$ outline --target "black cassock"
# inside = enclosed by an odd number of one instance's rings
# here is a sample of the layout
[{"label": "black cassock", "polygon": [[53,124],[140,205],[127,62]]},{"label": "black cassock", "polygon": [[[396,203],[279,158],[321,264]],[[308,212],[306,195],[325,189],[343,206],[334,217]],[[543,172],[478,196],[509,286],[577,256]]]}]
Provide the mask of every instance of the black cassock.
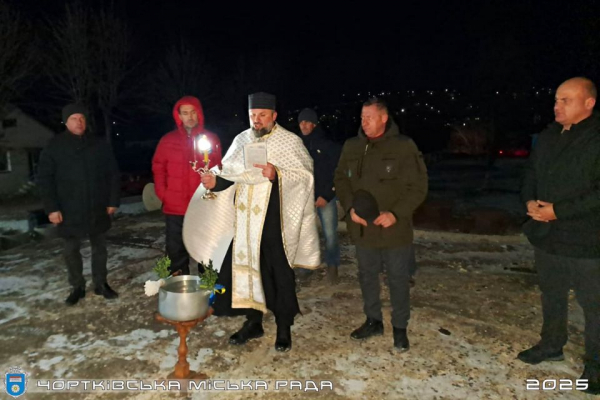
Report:
[{"label": "black cassock", "polygon": [[[279,188],[278,179],[272,181],[272,187],[262,233],[260,249],[260,267],[262,282],[267,308],[273,312],[278,324],[293,325],[294,318],[300,311],[295,289],[295,274],[289,264],[285,254],[282,236]],[[219,275],[218,283],[224,286],[226,290],[224,294],[217,295],[213,307],[215,311],[213,315],[222,316],[246,315],[250,319],[256,319],[261,318],[262,312],[253,309],[241,308],[232,309],[232,241],[225,256]],[[233,182],[217,177],[217,183],[213,191],[218,192],[231,186]]]}]

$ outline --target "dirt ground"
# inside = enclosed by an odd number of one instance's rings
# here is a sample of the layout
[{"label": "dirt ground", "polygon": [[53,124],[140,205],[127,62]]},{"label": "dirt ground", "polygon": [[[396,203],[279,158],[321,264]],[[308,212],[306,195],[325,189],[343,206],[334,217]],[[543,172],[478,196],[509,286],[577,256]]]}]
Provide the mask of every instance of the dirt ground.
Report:
[{"label": "dirt ground", "polygon": [[[93,294],[90,282],[90,246],[83,248],[88,296],[73,308],[63,305],[69,290],[61,257],[59,239],[47,239],[0,253],[0,372],[15,366],[29,373],[27,393],[21,398],[42,399],[157,399],[177,397],[200,399],[278,399],[303,398],[350,399],[456,399],[589,398],[576,391],[526,391],[526,379],[578,379],[582,371],[583,314],[571,297],[570,340],[565,349],[566,361],[529,366],[515,360],[516,353],[537,341],[541,323],[540,299],[532,264],[533,252],[522,235],[495,236],[421,230],[416,232],[418,265],[417,284],[411,291],[410,352],[393,352],[388,291],[383,289],[385,335],[358,342],[349,337],[350,332],[364,321],[354,250],[346,235],[342,233],[341,284],[329,287],[322,269],[300,285],[299,300],[303,314],[294,324],[292,352],[280,354],[273,349],[276,329],[271,313],[265,319],[265,336],[239,348],[228,345],[227,340],[243,323],[243,318],[210,318],[192,330],[188,340],[190,368],[206,373],[213,382],[268,382],[268,391],[259,386],[247,391],[195,390],[190,392],[136,391],[51,392],[37,386],[38,380],[106,380],[164,381],[177,361],[178,336],[172,327],[154,321],[158,299],[145,297],[142,283],[155,277],[151,269],[164,247],[164,221],[159,213],[121,216],[109,234],[109,281],[121,296],[111,303]],[[275,386],[278,381],[298,380],[305,390],[311,381],[324,389],[317,392]],[[0,398],[8,398],[3,390]]]}]

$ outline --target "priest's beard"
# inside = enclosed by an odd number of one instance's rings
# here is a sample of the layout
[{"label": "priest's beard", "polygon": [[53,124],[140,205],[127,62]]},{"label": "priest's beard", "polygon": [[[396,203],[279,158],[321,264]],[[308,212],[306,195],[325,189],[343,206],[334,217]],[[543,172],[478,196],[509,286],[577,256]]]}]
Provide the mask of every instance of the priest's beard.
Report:
[{"label": "priest's beard", "polygon": [[260,138],[270,133],[274,126],[274,124],[269,124],[271,125],[258,129],[257,129],[253,126],[252,125],[251,129],[253,133],[256,138]]}]

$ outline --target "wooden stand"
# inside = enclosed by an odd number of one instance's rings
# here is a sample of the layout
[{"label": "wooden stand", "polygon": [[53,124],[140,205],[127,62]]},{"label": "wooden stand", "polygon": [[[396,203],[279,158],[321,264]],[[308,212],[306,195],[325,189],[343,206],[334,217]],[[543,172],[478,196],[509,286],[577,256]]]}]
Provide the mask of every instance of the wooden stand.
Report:
[{"label": "wooden stand", "polygon": [[196,380],[204,380],[208,378],[206,374],[190,370],[187,358],[188,349],[187,344],[187,336],[192,328],[206,319],[211,316],[214,311],[211,306],[205,316],[194,320],[186,321],[174,321],[164,318],[158,313],[155,314],[155,319],[160,322],[167,323],[174,326],[178,333],[180,338],[180,343],[178,349],[178,361],[173,372],[166,377],[171,380],[187,379]]}]

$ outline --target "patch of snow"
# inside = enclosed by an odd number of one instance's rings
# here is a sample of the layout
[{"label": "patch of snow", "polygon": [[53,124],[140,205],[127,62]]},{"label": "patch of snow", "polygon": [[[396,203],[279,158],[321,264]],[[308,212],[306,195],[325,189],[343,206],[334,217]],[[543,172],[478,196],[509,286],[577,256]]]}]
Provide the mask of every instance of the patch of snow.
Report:
[{"label": "patch of snow", "polygon": [[31,275],[25,278],[21,277],[9,276],[5,277],[0,280],[0,295],[7,295],[7,294],[23,296],[28,296],[38,292],[44,284],[43,280],[39,277]]},{"label": "patch of snow", "polygon": [[5,260],[9,260],[9,262],[16,262],[27,261],[28,259],[29,258],[19,259],[17,258],[22,257],[22,254],[18,253],[19,254],[12,254],[0,255],[0,260],[4,261]]},{"label": "patch of snow", "polygon": [[0,319],[0,325],[18,318],[28,315],[28,309],[23,307],[18,306],[16,302],[0,302]]},{"label": "patch of snow", "polygon": [[124,262],[123,258],[137,260],[145,258],[149,255],[149,252],[153,252],[157,253],[156,259],[160,258],[159,257],[159,250],[142,248],[137,248],[122,246],[117,247],[111,245],[109,251],[109,265],[123,267],[120,263]]},{"label": "patch of snow", "polygon": [[145,329],[137,329],[125,335],[119,336],[109,339],[109,342],[117,342],[116,346],[123,349],[125,353],[133,353],[133,351],[125,351],[126,350],[138,350],[145,349],[149,343],[159,338],[165,338],[169,336],[171,332],[167,330],[163,330],[156,332]]},{"label": "patch of snow", "polygon": [[142,284],[142,285],[148,280],[157,280],[157,276],[155,272],[151,270],[142,274],[131,280],[132,284]]},{"label": "patch of snow", "polygon": [[37,364],[40,368],[41,370],[46,371],[50,370],[50,369],[53,365],[57,364],[63,360],[64,358],[61,356],[57,356],[53,358],[48,360],[40,360]]},{"label": "patch of snow", "polygon": [[[73,336],[69,339],[66,335],[60,334],[53,335],[49,337],[44,345],[47,348],[59,350],[69,350],[69,351],[86,349],[93,348],[99,348],[108,347],[108,343],[103,340],[98,340],[94,342],[89,341],[91,333],[81,333]],[[83,342],[79,344],[74,342]]]},{"label": "patch of snow", "polygon": [[159,366],[161,370],[172,370],[174,366],[178,360],[177,352],[179,345],[179,338],[174,338],[171,342],[164,350],[164,354],[161,358],[161,361]]},{"label": "patch of snow", "polygon": [[29,225],[27,220],[23,220],[1,220],[0,223],[0,231],[5,230],[5,231],[14,230],[22,232],[27,232],[29,229]]},{"label": "patch of snow", "polygon": [[[43,271],[47,269],[48,267],[52,267],[56,268],[56,264],[51,261],[53,260],[44,260],[33,265],[31,268],[36,271]],[[28,259],[24,260],[27,261],[28,261]]]},{"label": "patch of snow", "polygon": [[117,215],[121,214],[125,214],[132,215],[139,214],[147,212],[142,202],[137,202],[135,203],[121,204],[116,213]]},{"label": "patch of snow", "polygon": [[64,301],[63,297],[66,297],[68,293],[68,289],[64,288],[59,288],[61,289],[56,289],[51,291],[47,291],[35,296],[29,297],[30,301]]},{"label": "patch of snow", "polygon": [[213,349],[208,348],[204,348],[199,350],[195,359],[189,361],[191,370],[202,370],[203,365],[206,363],[206,359],[214,354],[214,353]]}]

